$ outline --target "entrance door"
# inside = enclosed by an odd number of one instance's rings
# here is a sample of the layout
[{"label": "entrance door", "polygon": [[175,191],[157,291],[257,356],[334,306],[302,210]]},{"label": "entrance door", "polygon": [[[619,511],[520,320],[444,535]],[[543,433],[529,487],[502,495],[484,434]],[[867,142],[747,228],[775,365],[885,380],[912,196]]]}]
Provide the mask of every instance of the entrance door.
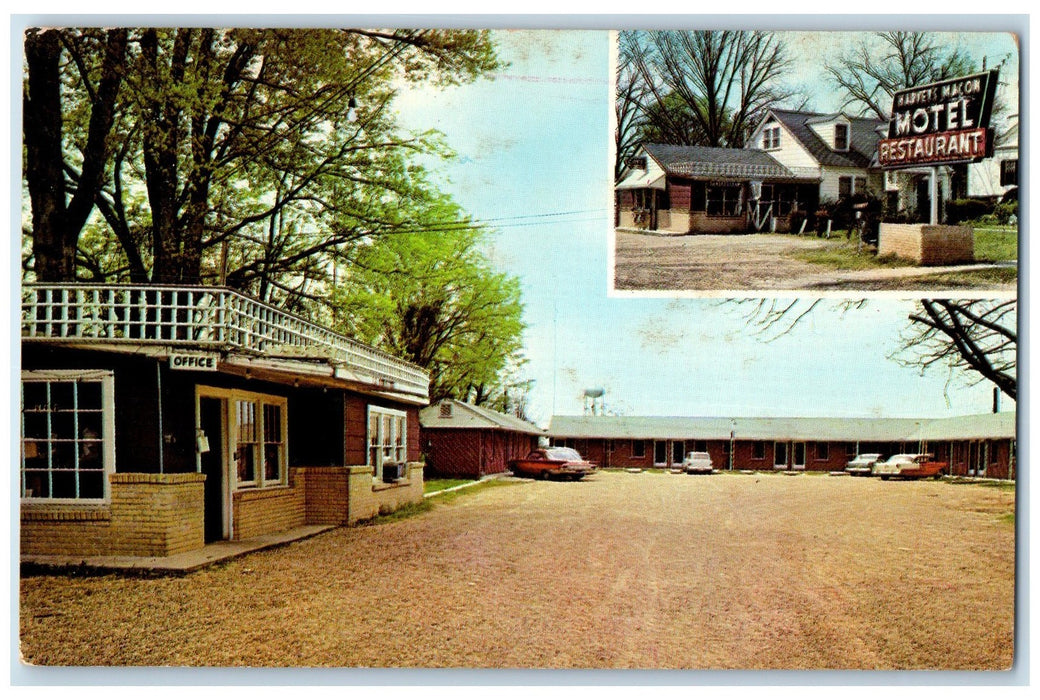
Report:
[{"label": "entrance door", "polygon": [[673,441],[672,446],[672,465],[681,465],[685,458],[685,441]]},{"label": "entrance door", "polygon": [[200,453],[201,472],[206,476],[204,487],[204,524],[205,542],[217,541],[226,538],[224,510],[226,473],[224,462],[224,425],[225,399],[202,396],[199,400],[199,425],[209,449]]},{"label": "entrance door", "polygon": [[668,452],[668,445],[667,441],[655,441],[654,446],[654,464],[658,466],[664,466],[667,464]]},{"label": "entrance door", "polygon": [[787,443],[780,442],[776,442],[774,450],[774,469],[787,469],[788,457],[788,447]]},{"label": "entrance door", "polygon": [[804,442],[797,442],[793,444],[793,469],[799,469],[804,470],[806,462],[806,446]]}]

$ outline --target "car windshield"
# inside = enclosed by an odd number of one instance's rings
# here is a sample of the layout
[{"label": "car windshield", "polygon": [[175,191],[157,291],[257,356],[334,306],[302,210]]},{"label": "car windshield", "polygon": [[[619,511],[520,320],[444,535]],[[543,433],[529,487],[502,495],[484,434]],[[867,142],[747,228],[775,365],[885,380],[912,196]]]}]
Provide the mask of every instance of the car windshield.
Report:
[{"label": "car windshield", "polygon": [[582,459],[579,453],[575,450],[571,448],[561,447],[554,447],[546,450],[546,454],[548,458],[553,460],[576,461],[581,461]]},{"label": "car windshield", "polygon": [[691,452],[687,454],[687,459],[694,460],[704,460],[709,459],[709,454],[705,452]]}]

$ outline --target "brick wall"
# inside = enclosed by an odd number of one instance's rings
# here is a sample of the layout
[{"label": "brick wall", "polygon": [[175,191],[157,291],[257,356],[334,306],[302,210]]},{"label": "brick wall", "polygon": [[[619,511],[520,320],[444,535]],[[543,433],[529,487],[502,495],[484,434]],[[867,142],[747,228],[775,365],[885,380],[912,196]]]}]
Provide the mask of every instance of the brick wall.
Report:
[{"label": "brick wall", "polygon": [[109,503],[103,505],[26,503],[21,507],[21,553],[26,554],[165,556],[201,548],[204,542],[203,515],[203,474],[154,474],[120,473],[109,475],[111,498]]},{"label": "brick wall", "polygon": [[940,265],[974,262],[974,240],[973,229],[969,226],[959,226],[912,224],[894,224],[884,223],[880,225],[878,256],[893,255],[914,261],[922,265]]},{"label": "brick wall", "polygon": [[407,478],[395,484],[375,483],[372,478],[372,471],[370,467],[347,467],[348,475],[348,501],[347,524],[353,524],[380,514],[391,512],[409,503],[420,503],[423,499],[423,464],[418,462],[409,462]]},{"label": "brick wall", "polygon": [[305,494],[305,524],[346,524],[348,520],[348,482],[351,469],[363,469],[371,476],[371,469],[367,467],[306,467],[296,469],[297,486],[303,486]]},{"label": "brick wall", "polygon": [[236,491],[232,497],[233,515],[233,539],[240,540],[288,530],[304,525],[306,521],[306,499],[305,488],[297,483],[286,487]]},{"label": "brick wall", "polygon": [[689,230],[696,233],[732,233],[743,232],[747,230],[747,224],[744,216],[709,216],[703,212],[690,212],[689,223]]}]

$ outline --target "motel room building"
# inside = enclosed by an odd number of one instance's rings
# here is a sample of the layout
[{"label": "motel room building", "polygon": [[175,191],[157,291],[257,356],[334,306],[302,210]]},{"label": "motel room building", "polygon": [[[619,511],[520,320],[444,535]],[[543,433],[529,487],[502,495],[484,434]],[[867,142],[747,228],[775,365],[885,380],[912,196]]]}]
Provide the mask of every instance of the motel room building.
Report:
[{"label": "motel room building", "polygon": [[538,447],[539,440],[547,433],[536,425],[512,415],[453,399],[445,399],[423,409],[419,412],[421,444],[423,448],[426,477],[478,479],[491,475],[508,472],[510,460],[524,457]]},{"label": "motel room building", "polygon": [[930,453],[950,464],[947,474],[1008,479],[1015,477],[1015,413],[1008,412],[932,419],[891,418],[643,417],[589,415],[553,417],[548,430],[553,444],[571,446],[604,468],[670,468],[680,466],[686,453],[693,451],[709,453],[715,469],[766,471],[840,471],[859,453],[880,453],[886,457],[900,453]]},{"label": "motel room building", "polygon": [[309,526],[350,524],[422,499],[418,409],[428,403],[429,376],[422,368],[227,288],[70,284],[24,284],[21,297],[20,522],[22,555],[101,555],[166,556],[199,549],[209,542],[247,539]]}]

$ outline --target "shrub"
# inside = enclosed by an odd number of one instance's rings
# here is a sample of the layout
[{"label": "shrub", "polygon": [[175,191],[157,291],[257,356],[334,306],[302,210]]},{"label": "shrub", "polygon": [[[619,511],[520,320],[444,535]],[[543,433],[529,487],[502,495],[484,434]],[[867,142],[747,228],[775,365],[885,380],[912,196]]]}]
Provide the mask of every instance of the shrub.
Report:
[{"label": "shrub", "polygon": [[989,200],[976,198],[950,200],[946,204],[946,213],[947,221],[953,224],[980,219],[985,216],[994,213],[994,205]]},{"label": "shrub", "polygon": [[997,222],[1002,225],[1007,225],[1010,221],[1012,215],[1018,218],[1018,200],[999,203],[994,209],[993,214]]}]

